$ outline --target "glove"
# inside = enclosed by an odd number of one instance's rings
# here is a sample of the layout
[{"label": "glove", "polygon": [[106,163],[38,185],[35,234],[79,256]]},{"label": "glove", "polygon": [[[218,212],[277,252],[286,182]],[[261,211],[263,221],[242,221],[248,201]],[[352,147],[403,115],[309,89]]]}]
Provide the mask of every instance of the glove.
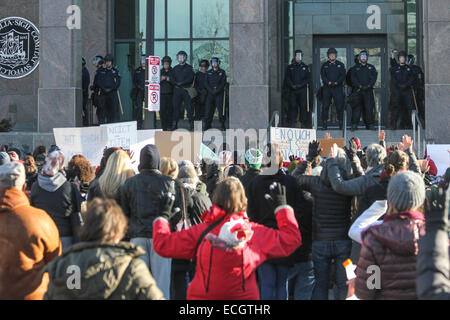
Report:
[{"label": "glove", "polygon": [[163,192],[162,197],[160,204],[160,212],[159,217],[161,217],[169,221],[176,213],[180,212],[180,208],[173,208],[173,207],[175,200],[175,196],[171,193],[169,192],[165,194]]},{"label": "glove", "polygon": [[274,210],[279,207],[287,205],[286,196],[286,187],[281,185],[280,183],[275,182],[269,186],[269,194],[265,194],[265,198],[269,203]]},{"label": "glove", "polygon": [[356,158],[358,148],[356,143],[352,138],[349,142],[349,147],[344,147],[344,149],[349,159],[352,160]]},{"label": "glove", "polygon": [[426,230],[433,226],[436,228],[442,228],[442,226],[445,230],[448,223],[448,216],[449,192],[447,192],[442,188],[432,188],[426,198],[425,203],[425,208]]},{"label": "glove", "polygon": [[316,141],[314,141],[309,144],[309,149],[307,157],[306,157],[308,162],[312,162],[314,158],[315,158],[321,154],[323,150],[323,149],[320,148],[320,142]]}]

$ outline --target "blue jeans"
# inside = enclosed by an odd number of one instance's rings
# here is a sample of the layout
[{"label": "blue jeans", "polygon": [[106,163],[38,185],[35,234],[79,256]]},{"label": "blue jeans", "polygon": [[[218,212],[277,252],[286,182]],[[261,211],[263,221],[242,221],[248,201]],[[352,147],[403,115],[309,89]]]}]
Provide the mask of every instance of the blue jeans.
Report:
[{"label": "blue jeans", "polygon": [[265,262],[257,269],[259,281],[260,291],[260,296],[261,300],[287,300],[287,288],[288,266],[279,265]]},{"label": "blue jeans", "polygon": [[312,261],[298,263],[289,269],[288,276],[289,285],[292,285],[294,289],[294,300],[311,300],[312,295],[315,283],[314,269],[314,265]]},{"label": "blue jeans", "polygon": [[163,292],[165,299],[170,300],[171,276],[171,269],[172,259],[164,258],[160,256],[154,251],[153,244],[153,240],[150,238],[133,238],[130,242],[134,244],[142,247],[146,252],[146,254],[140,257],[147,265],[151,273],[154,278],[159,289]]},{"label": "blue jeans", "polygon": [[313,241],[312,248],[312,255],[314,266],[315,279],[316,281],[313,293],[313,300],[328,300],[329,279],[330,269],[333,260],[334,260],[335,276],[335,282],[337,289],[337,295],[336,300],[345,300],[347,293],[347,284],[346,286],[347,279],[345,270],[342,264],[344,261],[350,258],[352,244],[351,240],[337,240],[333,241]]}]

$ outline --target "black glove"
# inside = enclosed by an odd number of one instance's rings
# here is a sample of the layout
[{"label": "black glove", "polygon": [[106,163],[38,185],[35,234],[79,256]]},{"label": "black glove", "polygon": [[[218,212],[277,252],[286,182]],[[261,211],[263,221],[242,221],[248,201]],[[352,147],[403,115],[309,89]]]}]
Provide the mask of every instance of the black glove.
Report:
[{"label": "black glove", "polygon": [[353,138],[349,141],[349,145],[348,147],[344,147],[344,149],[349,159],[351,160],[355,159],[355,158],[357,154],[357,150],[358,148],[356,143]]},{"label": "black glove", "polygon": [[323,149],[320,148],[320,142],[316,141],[314,141],[309,144],[309,149],[307,157],[307,161],[311,162],[318,156],[322,153]]},{"label": "black glove", "polygon": [[439,228],[443,228],[445,229],[448,223],[448,209],[449,201],[448,197],[449,193],[442,188],[432,188],[428,194],[425,203],[425,209],[426,229],[429,229],[430,227]]},{"label": "black glove", "polygon": [[175,197],[172,193],[168,192],[169,193],[162,194],[162,198],[160,204],[160,212],[159,216],[166,219],[168,221],[177,213],[181,210],[178,208],[173,208],[174,203],[175,201]]},{"label": "black glove", "polygon": [[277,182],[275,182],[270,185],[269,189],[269,194],[265,194],[265,198],[269,203],[274,210],[279,207],[282,206],[287,205],[286,196],[286,187]]}]

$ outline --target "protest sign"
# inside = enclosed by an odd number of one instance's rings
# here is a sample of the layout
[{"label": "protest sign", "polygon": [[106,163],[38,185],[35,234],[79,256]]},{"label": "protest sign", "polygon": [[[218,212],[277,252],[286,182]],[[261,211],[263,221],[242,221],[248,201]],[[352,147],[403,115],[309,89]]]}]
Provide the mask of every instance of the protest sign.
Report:
[{"label": "protest sign", "polygon": [[130,149],[131,163],[132,169],[136,172],[138,172],[138,168],[140,163],[140,154],[142,149],[146,146],[150,144],[156,145],[155,144],[155,136],[156,132],[158,132],[163,131],[159,129],[157,130],[141,130],[137,132],[137,138],[138,142],[136,144],[132,145]]},{"label": "protest sign", "polygon": [[131,146],[137,143],[137,122],[136,121],[132,122],[126,122],[110,124],[102,125],[100,127],[106,128],[107,140],[107,148],[114,147],[119,147],[128,150],[132,147]]},{"label": "protest sign", "polygon": [[173,132],[156,132],[155,139],[155,143],[158,148],[160,152],[161,157],[169,157],[173,159],[177,162],[184,160],[189,160],[194,163],[196,156],[201,155],[202,134],[203,133],[199,132],[194,133],[185,131],[175,131]]},{"label": "protest sign", "polygon": [[292,156],[299,157],[305,159],[308,152],[309,143],[316,140],[316,130],[305,129],[283,128],[271,128],[271,142],[279,144],[281,149],[281,152],[285,161],[289,161],[289,156],[294,155]]},{"label": "protest sign", "polygon": [[434,161],[436,166],[438,170],[438,176],[443,176],[450,165],[450,145],[448,144],[444,145],[440,145],[436,144],[437,145],[427,145],[427,156]]},{"label": "protest sign", "polygon": [[330,139],[318,139],[318,142],[320,142],[320,148],[324,149],[323,150],[321,154],[321,157],[327,157],[327,155],[331,148],[334,144],[337,144],[338,147],[343,148],[344,148],[345,144],[344,138],[332,138]]},{"label": "protest sign", "polygon": [[53,128],[56,145],[61,149],[65,156],[65,165],[69,162],[74,155],[81,154],[90,162],[92,166],[99,166],[102,158],[104,149],[107,145],[108,140],[107,137],[107,129],[104,127],[89,127],[85,128]]}]

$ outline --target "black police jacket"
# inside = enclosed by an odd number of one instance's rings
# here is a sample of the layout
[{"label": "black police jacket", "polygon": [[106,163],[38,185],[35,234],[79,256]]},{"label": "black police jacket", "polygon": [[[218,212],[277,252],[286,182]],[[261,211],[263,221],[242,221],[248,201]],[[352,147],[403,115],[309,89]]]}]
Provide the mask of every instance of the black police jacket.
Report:
[{"label": "black police jacket", "polygon": [[355,69],[358,65],[358,64],[353,66],[347,71],[346,78],[346,83],[349,87],[354,88],[355,88],[355,86],[352,81],[352,74]]},{"label": "black police jacket", "polygon": [[353,86],[356,88],[366,89],[373,88],[377,80],[378,74],[376,69],[373,65],[369,64],[364,65],[360,64],[360,65],[355,66],[351,74],[352,82]]},{"label": "black police jacket", "polygon": [[[346,70],[345,65],[341,62],[336,60],[334,63],[328,61],[323,64],[321,70],[321,76],[324,86],[328,86],[329,82],[338,84],[335,86],[342,86],[346,78]],[[333,84],[332,87],[334,86]]]},{"label": "black police jacket", "polygon": [[90,75],[88,69],[85,67],[83,67],[82,72],[82,83],[83,95],[88,95],[90,82]]},{"label": "black police jacket", "polygon": [[[168,94],[173,94],[173,85],[170,81],[166,80],[162,80],[160,83],[161,94],[167,95]],[[170,67],[168,71],[164,70],[166,69],[161,69],[161,77],[171,77],[172,68]]]},{"label": "black police jacket", "polygon": [[170,80],[173,85],[186,88],[191,87],[194,80],[195,74],[193,69],[191,65],[187,64],[181,65],[179,64],[173,68],[171,73]]},{"label": "black police jacket", "polygon": [[399,65],[391,69],[391,80],[393,84],[395,89],[404,90],[409,88],[413,86],[415,82],[415,74],[413,70],[410,66],[404,65]]},{"label": "black police jacket", "polygon": [[209,93],[214,95],[218,94],[223,93],[225,87],[227,82],[227,77],[226,73],[223,69],[219,68],[217,70],[211,69],[207,74],[206,87]]},{"label": "black police jacket", "polygon": [[203,73],[203,72],[198,71],[195,75],[195,87],[197,91],[207,90],[206,84],[207,80],[207,76],[208,72]]},{"label": "black police jacket", "polygon": [[286,73],[286,83],[290,90],[296,90],[304,88],[311,82],[311,73],[308,66],[302,62],[300,63],[294,63],[288,66]]},{"label": "black police jacket", "polygon": [[94,86],[96,86],[102,90],[105,93],[112,92],[110,91],[116,90],[120,87],[121,79],[120,75],[118,70],[114,68],[108,69],[103,67],[98,69],[94,80]]},{"label": "black police jacket", "polygon": [[141,90],[145,90],[146,72],[146,71],[144,68],[140,67],[136,69],[134,74],[133,81],[134,87]]}]

